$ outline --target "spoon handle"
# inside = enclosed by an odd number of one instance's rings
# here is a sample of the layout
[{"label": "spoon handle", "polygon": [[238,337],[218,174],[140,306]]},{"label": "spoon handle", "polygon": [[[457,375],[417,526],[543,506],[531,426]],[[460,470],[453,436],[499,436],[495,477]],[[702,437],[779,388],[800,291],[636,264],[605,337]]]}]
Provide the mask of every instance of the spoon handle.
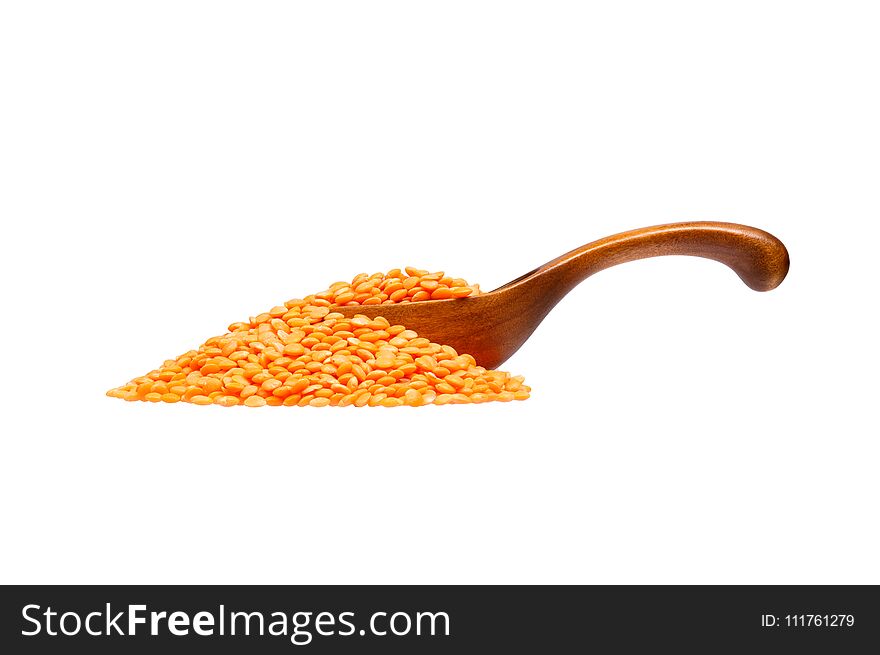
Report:
[{"label": "spoon handle", "polygon": [[682,222],[649,227],[616,234],[582,246],[563,255],[542,266],[529,276],[553,278],[563,295],[592,274],[618,264],[650,257],[672,255],[696,256],[719,261],[734,270],[747,286],[757,291],[767,291],[775,288],[784,280],[789,268],[789,258],[787,250],[781,241],[767,232],[756,228],[738,224],[717,222]]}]

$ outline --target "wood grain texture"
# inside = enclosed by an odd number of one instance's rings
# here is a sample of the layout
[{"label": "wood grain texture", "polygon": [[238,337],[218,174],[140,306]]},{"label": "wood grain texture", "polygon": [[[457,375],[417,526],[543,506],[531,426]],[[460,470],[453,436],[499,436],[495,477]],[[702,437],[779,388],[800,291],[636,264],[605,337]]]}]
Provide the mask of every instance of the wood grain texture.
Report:
[{"label": "wood grain texture", "polygon": [[758,291],[768,291],[778,286],[788,273],[789,257],[786,248],[776,237],[760,229],[732,223],[710,222],[688,222],[654,226],[616,234],[584,245],[561,256],[491,292],[470,298],[369,306],[338,306],[333,309],[347,316],[362,314],[372,317],[382,315],[393,324],[402,324],[434,342],[451,345],[460,352],[472,354],[479,364],[487,368],[496,368],[516,352],[555,305],[578,284],[595,273],[615,265],[643,258],[673,255],[695,256],[719,261],[734,270],[748,287]]}]

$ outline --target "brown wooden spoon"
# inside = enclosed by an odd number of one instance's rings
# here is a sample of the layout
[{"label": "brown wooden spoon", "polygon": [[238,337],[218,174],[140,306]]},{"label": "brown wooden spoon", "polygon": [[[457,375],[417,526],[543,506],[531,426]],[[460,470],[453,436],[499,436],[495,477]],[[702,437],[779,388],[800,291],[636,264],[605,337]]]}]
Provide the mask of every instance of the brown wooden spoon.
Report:
[{"label": "brown wooden spoon", "polygon": [[781,241],[763,230],[738,224],[715,222],[686,222],[654,226],[621,233],[581,246],[490,292],[468,298],[381,305],[335,306],[332,310],[348,316],[363,314],[369,317],[383,316],[393,324],[401,324],[434,342],[453,346],[458,352],[471,354],[481,366],[489,369],[496,368],[516,352],[551,310],[569,291],[594,273],[618,264],[649,257],[672,255],[696,256],[715,260],[730,266],[751,289],[768,292],[778,286],[786,276],[789,266],[788,252]]}]

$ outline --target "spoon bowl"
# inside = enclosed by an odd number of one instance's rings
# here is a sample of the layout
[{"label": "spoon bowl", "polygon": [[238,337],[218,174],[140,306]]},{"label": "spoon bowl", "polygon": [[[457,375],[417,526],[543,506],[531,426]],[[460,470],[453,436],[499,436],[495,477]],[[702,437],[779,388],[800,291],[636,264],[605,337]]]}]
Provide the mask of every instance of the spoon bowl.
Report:
[{"label": "spoon bowl", "polygon": [[615,265],[643,258],[673,255],[695,256],[716,260],[733,269],[747,286],[757,291],[766,291],[776,288],[786,276],[789,266],[788,252],[780,240],[765,231],[739,224],[715,222],[688,222],[654,226],[612,235],[577,248],[490,292],[465,298],[381,305],[334,306],[333,311],[350,317],[360,313],[369,317],[383,316],[393,324],[401,324],[434,342],[453,346],[458,352],[471,354],[480,366],[490,369],[497,368],[518,350],[557,303],[578,284],[595,273]]}]

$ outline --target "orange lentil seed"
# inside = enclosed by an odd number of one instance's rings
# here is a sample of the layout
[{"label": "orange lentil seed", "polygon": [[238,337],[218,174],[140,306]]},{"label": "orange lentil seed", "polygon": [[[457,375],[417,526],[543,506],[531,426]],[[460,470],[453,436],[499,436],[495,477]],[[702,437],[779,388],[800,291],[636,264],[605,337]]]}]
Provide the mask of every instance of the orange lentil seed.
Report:
[{"label": "orange lentil seed", "polygon": [[334,305],[370,305],[462,298],[481,294],[480,287],[438,272],[409,267],[379,273],[357,275],[350,281],[333,282],[326,290],[284,303],[246,320],[230,324],[226,334],[208,339],[201,347],[164,362],[161,367],[107,392],[107,396],[136,401],[232,406],[371,406],[394,407],[523,400],[531,394],[522,377],[478,367],[472,355],[458,353],[450,346],[433,343],[401,325],[392,326],[384,317],[369,318],[361,314],[349,319],[333,310]]}]

